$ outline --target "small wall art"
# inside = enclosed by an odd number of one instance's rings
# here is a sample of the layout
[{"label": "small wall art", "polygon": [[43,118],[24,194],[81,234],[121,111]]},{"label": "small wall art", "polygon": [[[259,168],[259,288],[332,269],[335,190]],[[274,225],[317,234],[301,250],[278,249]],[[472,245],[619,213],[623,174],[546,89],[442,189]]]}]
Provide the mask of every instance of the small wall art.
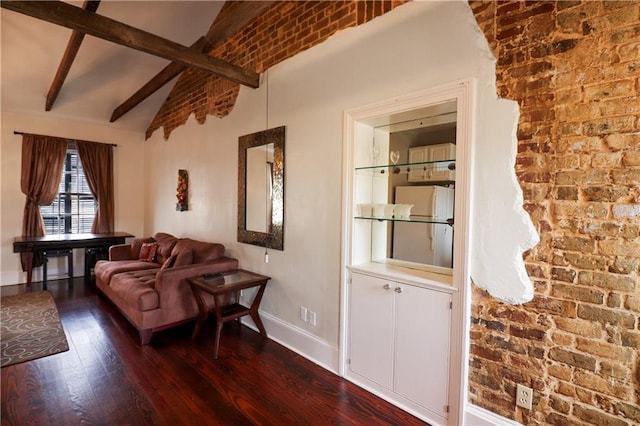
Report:
[{"label": "small wall art", "polygon": [[177,200],[176,205],[176,211],[188,211],[188,174],[187,170],[180,169],[178,170],[177,183],[176,196]]}]

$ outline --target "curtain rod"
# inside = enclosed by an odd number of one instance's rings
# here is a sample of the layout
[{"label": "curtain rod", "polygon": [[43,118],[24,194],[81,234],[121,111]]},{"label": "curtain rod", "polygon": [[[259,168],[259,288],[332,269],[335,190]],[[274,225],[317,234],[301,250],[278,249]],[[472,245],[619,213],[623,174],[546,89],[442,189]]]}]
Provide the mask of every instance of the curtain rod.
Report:
[{"label": "curtain rod", "polygon": [[[108,143],[89,141],[85,141],[88,142],[105,144],[109,145],[113,147],[117,147],[119,145],[115,144]],[[16,135],[23,135],[26,133],[19,131],[14,131],[13,133]],[[76,140],[78,139],[68,138],[60,138],[63,139]],[[45,136],[47,135],[42,135]],[[78,140],[81,141],[83,140]],[[50,135],[49,137],[51,137]]]}]

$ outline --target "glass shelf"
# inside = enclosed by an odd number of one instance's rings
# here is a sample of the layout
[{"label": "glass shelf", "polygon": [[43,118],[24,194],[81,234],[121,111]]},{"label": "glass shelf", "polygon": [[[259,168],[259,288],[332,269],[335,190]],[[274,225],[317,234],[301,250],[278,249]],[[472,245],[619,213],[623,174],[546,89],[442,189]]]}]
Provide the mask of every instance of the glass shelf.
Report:
[{"label": "glass shelf", "polygon": [[424,162],[414,163],[376,165],[370,166],[356,167],[355,171],[365,171],[378,172],[382,174],[388,173],[399,174],[406,174],[413,170],[413,171],[420,170],[429,171],[427,170],[438,171],[455,170],[455,159],[448,160],[444,160]]},{"label": "glass shelf", "polygon": [[439,220],[431,217],[419,216],[411,216],[408,218],[387,218],[359,216],[356,216],[355,219],[368,220],[373,220],[381,222],[384,221],[398,222],[413,223],[419,223],[438,224],[449,225],[453,226],[454,222],[454,219],[443,220]]}]

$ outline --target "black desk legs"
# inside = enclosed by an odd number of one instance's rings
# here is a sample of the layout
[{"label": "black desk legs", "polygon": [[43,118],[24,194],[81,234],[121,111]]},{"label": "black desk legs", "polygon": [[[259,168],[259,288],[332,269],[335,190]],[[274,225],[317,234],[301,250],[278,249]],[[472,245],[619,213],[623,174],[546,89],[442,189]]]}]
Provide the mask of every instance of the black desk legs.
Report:
[{"label": "black desk legs", "polygon": [[27,291],[31,290],[32,279],[33,273],[33,260],[34,254],[32,250],[29,249],[25,252],[26,256],[27,280]]},{"label": "black desk legs", "polygon": [[85,283],[92,282],[92,271],[96,264],[98,260],[107,260],[108,258],[109,247],[91,247],[85,248],[84,278]]},{"label": "black desk legs", "polygon": [[43,251],[43,290],[47,290],[47,269],[48,259],[51,257],[57,257],[66,256],[68,264],[68,278],[69,288],[73,288],[73,252],[72,248],[67,250],[63,250]]},{"label": "black desk legs", "polygon": [[[107,257],[109,248],[111,246],[125,243],[126,239],[134,237],[133,235],[122,232],[110,232],[112,233],[95,234],[91,233],[75,234],[59,234],[34,237],[15,237],[13,244],[13,253],[25,253],[25,269],[27,273],[27,290],[30,291],[33,277],[33,263],[34,253],[46,253],[63,252],[59,255],[68,255],[69,276],[70,282],[72,284],[73,274],[73,255],[68,252],[77,249],[88,249],[89,258],[89,262],[85,264],[85,277],[88,268],[89,274],[97,259]],[[44,273],[44,280],[46,286],[46,273]]]}]

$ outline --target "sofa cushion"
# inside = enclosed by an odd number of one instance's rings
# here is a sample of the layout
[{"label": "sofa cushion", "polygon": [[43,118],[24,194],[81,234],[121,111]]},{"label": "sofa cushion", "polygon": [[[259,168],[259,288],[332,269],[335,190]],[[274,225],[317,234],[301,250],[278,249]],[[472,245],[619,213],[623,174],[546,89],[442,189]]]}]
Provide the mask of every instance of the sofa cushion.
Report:
[{"label": "sofa cushion", "polygon": [[193,264],[193,254],[192,250],[188,249],[184,249],[176,254],[172,254],[172,257],[176,255],[175,260],[173,266],[175,267]]},{"label": "sofa cushion", "polygon": [[172,235],[167,233],[160,233],[155,234],[154,238],[158,245],[158,249],[156,255],[156,262],[162,265],[171,254],[174,247],[177,243],[178,239]]},{"label": "sofa cushion", "polygon": [[158,246],[157,242],[149,242],[147,243],[143,243],[140,249],[140,252],[138,258],[139,260],[147,262],[153,262],[155,259]]},{"label": "sofa cushion", "polygon": [[94,270],[96,276],[105,284],[109,284],[113,276],[118,273],[139,270],[144,270],[158,268],[160,265],[150,262],[146,262],[138,260],[131,260],[109,261],[101,260],[96,263]]},{"label": "sofa cushion", "polygon": [[189,238],[182,238],[177,241],[172,253],[177,254],[188,250],[192,251],[192,263],[195,264],[215,260],[223,256],[225,249],[224,245],[217,243],[212,243],[194,240]]},{"label": "sofa cushion", "polygon": [[154,288],[156,275],[160,269],[157,268],[152,270],[144,270],[119,273],[112,277],[109,288],[129,306],[134,307],[140,311],[147,311],[158,308],[159,304],[159,299],[158,294]]},{"label": "sofa cushion", "polygon": [[161,269],[162,270],[168,269],[174,266],[174,263],[176,259],[176,257],[175,255],[171,255],[170,257],[166,259],[164,263],[162,264]]}]

